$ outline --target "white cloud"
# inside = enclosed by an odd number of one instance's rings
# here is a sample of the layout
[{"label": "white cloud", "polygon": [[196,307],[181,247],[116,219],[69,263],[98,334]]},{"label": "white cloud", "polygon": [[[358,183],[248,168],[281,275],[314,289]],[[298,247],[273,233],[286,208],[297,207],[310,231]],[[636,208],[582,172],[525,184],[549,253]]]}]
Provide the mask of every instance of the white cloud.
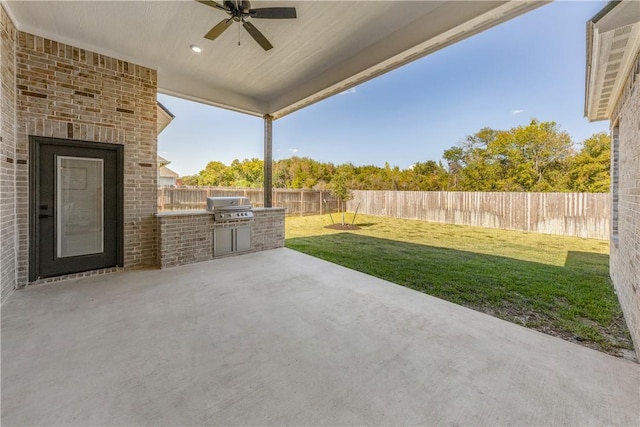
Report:
[{"label": "white cloud", "polygon": [[511,112],[512,115],[516,115],[524,112],[524,110],[520,109],[516,109]]},{"label": "white cloud", "polygon": [[356,88],[354,87],[355,88],[351,88],[340,93],[338,94],[340,95],[351,94],[356,93]]},{"label": "white cloud", "polygon": [[287,150],[293,154],[297,153],[298,151],[298,149],[294,148],[290,148]]}]

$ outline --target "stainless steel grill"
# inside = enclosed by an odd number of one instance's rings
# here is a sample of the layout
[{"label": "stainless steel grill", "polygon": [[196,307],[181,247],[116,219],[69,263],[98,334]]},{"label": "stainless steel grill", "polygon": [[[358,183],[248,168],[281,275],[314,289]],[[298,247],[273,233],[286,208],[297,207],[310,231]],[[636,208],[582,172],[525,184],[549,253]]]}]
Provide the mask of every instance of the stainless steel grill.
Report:
[{"label": "stainless steel grill", "polygon": [[244,197],[207,197],[207,210],[213,212],[215,222],[238,220],[251,220],[253,216],[252,206],[248,198]]}]

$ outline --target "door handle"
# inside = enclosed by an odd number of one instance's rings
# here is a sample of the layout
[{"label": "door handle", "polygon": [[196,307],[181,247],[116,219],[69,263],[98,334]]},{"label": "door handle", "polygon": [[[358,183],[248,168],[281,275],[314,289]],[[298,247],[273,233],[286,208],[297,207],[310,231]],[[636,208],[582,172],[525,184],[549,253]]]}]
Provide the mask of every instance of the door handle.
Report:
[{"label": "door handle", "polygon": [[[43,212],[45,213],[40,213],[39,216],[40,219],[45,219],[50,217],[50,216],[48,212]],[[41,204],[39,207],[41,212],[44,211],[48,211],[48,205],[46,204]]]}]

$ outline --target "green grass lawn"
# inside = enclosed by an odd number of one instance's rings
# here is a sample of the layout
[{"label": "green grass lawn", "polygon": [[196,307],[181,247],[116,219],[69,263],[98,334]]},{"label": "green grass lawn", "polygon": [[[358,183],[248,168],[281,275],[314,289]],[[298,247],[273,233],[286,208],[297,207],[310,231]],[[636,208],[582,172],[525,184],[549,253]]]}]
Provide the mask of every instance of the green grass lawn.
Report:
[{"label": "green grass lawn", "polygon": [[[609,244],[604,241],[416,221],[358,215],[355,222],[361,229],[345,231],[324,228],[332,223],[328,216],[286,217],[286,247],[420,291],[534,329],[618,356],[633,348],[617,299],[608,276]],[[347,213],[347,222],[351,223],[353,216]]]}]

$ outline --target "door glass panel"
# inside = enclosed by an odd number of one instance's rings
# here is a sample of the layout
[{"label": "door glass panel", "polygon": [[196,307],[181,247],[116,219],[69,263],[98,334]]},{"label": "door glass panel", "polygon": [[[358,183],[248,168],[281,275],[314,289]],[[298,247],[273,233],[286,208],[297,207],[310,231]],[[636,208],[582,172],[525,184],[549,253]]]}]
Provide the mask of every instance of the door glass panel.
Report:
[{"label": "door glass panel", "polygon": [[56,202],[56,226],[57,258],[99,253],[103,252],[103,159],[56,156]]}]

